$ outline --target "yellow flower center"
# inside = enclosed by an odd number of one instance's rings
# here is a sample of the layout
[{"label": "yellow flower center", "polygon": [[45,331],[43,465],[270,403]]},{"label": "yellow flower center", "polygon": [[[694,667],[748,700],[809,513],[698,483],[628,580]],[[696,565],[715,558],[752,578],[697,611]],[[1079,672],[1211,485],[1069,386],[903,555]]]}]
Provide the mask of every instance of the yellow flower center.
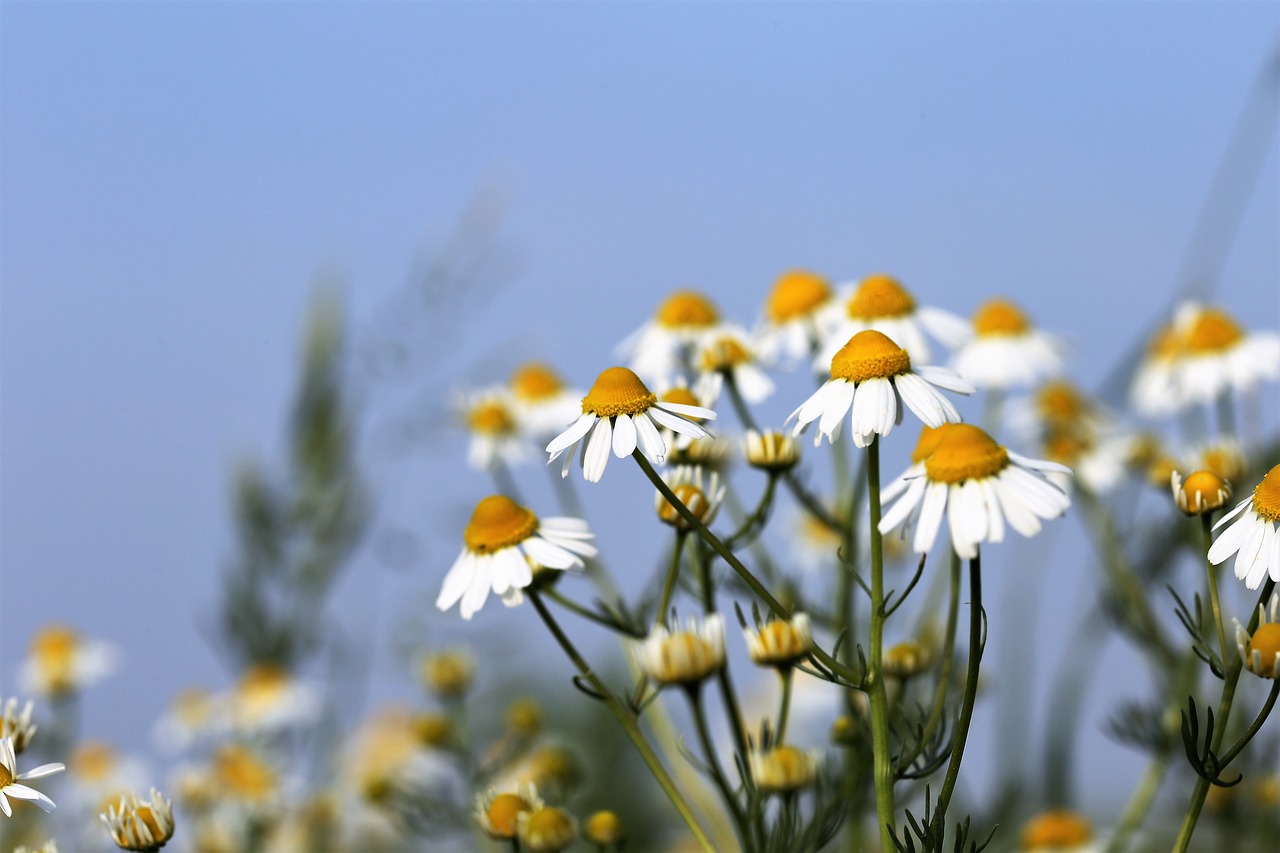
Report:
[{"label": "yellow flower center", "polygon": [[705,372],[710,372],[731,368],[738,365],[752,362],[752,354],[735,338],[726,337],[717,340],[703,349],[701,357],[702,367]]},{"label": "yellow flower center", "polygon": [[1073,812],[1065,810],[1056,810],[1043,813],[1033,818],[1024,825],[1021,837],[1021,849],[1028,851],[1067,848],[1087,844],[1093,837],[1092,825],[1083,817]]},{"label": "yellow flower center", "polygon": [[828,282],[820,276],[807,270],[790,270],[782,274],[777,280],[766,304],[766,313],[769,319],[776,323],[782,323],[808,314],[830,298],[831,292]]},{"label": "yellow flower center", "polygon": [[660,325],[670,328],[699,327],[707,327],[717,322],[719,318],[718,311],[710,301],[700,294],[692,291],[678,291],[670,296],[657,310],[655,318]]},{"label": "yellow flower center", "polygon": [[290,682],[289,673],[283,668],[274,664],[260,664],[250,668],[245,672],[237,686],[236,697],[239,707],[251,717],[258,716],[270,710],[281,698]]},{"label": "yellow flower center", "polygon": [[612,417],[620,415],[635,415],[645,411],[657,402],[657,398],[634,372],[624,367],[611,367],[601,373],[586,396],[582,399],[582,412],[595,414],[599,417]]},{"label": "yellow flower center", "polygon": [[1062,464],[1070,465],[1076,462],[1086,446],[1079,436],[1074,435],[1063,432],[1055,432],[1046,438],[1043,445],[1043,451],[1046,459]]},{"label": "yellow flower center", "polygon": [[895,278],[885,274],[874,274],[864,279],[850,298],[846,306],[847,317],[857,320],[867,320],[883,318],[897,317],[910,314],[915,310],[916,304],[914,299]]},{"label": "yellow flower center", "polygon": [[564,386],[558,374],[546,365],[538,362],[533,362],[522,366],[511,376],[510,385],[512,392],[517,398],[527,401],[538,401],[554,396],[562,391]]},{"label": "yellow flower center", "polygon": [[116,751],[107,744],[96,741],[89,741],[78,747],[70,761],[74,773],[84,781],[96,782],[109,778],[117,763]]},{"label": "yellow flower center", "polygon": [[1045,384],[1036,395],[1036,403],[1042,417],[1052,425],[1066,427],[1077,426],[1076,422],[1090,410],[1087,400],[1072,383],[1064,380],[1055,380]]},{"label": "yellow flower center", "polygon": [[1270,522],[1280,522],[1280,464],[1270,470],[1263,478],[1254,491],[1253,498],[1253,509],[1256,514]]},{"label": "yellow flower center", "polygon": [[45,629],[38,633],[32,642],[31,653],[33,659],[52,692],[63,692],[73,689],[76,685],[74,674],[74,659],[80,647],[79,635],[72,629],[60,626],[54,626]]},{"label": "yellow flower center", "polygon": [[419,742],[424,746],[432,748],[441,748],[450,744],[452,740],[453,729],[451,721],[447,715],[439,713],[425,712],[416,716],[413,721],[413,727]]},{"label": "yellow flower center", "polygon": [[530,805],[521,797],[512,793],[505,793],[495,796],[485,813],[490,825],[489,832],[496,837],[503,838],[513,838],[516,833],[518,818],[521,813],[529,811]]},{"label": "yellow flower center", "polygon": [[464,542],[473,553],[486,554],[516,545],[533,535],[538,525],[538,518],[530,511],[520,506],[510,499],[501,495],[494,495],[479,501],[464,532]]},{"label": "yellow flower center", "polygon": [[573,840],[575,832],[573,821],[561,808],[545,807],[529,814],[521,832],[521,838],[529,849],[537,853],[548,851],[559,851],[565,847]]},{"label": "yellow flower center", "polygon": [[1224,505],[1231,495],[1231,487],[1213,471],[1199,470],[1189,475],[1182,483],[1179,490],[1180,494],[1176,496],[1178,505],[1187,514],[1198,514],[1219,508]]},{"label": "yellow flower center", "polygon": [[881,332],[873,330],[865,330],[854,335],[832,358],[830,371],[832,379],[841,378],[856,384],[874,378],[887,378],[908,372],[910,368],[909,354]]},{"label": "yellow flower center", "polygon": [[1239,342],[1244,336],[1242,329],[1229,315],[1219,309],[1207,308],[1198,313],[1192,325],[1185,333],[1185,346],[1189,352],[1202,354],[1222,351],[1230,348]]},{"label": "yellow flower center", "polygon": [[[711,505],[702,489],[697,485],[690,483],[677,484],[672,489],[673,493],[700,521],[704,521],[711,508]],[[659,519],[667,524],[683,529],[689,525],[674,505],[668,501],[664,500],[658,510]]]},{"label": "yellow flower center", "polygon": [[1148,345],[1148,356],[1158,361],[1165,361],[1173,359],[1181,353],[1182,347],[1182,340],[1174,326],[1170,324],[1162,327],[1154,334]]},{"label": "yellow flower center", "polygon": [[597,811],[587,820],[584,831],[584,836],[590,843],[603,846],[615,844],[622,839],[623,829],[621,819],[612,811]]},{"label": "yellow flower center", "polygon": [[982,304],[973,315],[972,321],[976,334],[982,336],[1016,335],[1025,333],[1031,329],[1031,323],[1025,314],[1009,300],[993,299]]},{"label": "yellow flower center", "polygon": [[958,484],[969,479],[981,479],[994,476],[1008,465],[1008,452],[979,427],[967,424],[952,424],[944,433],[934,451],[925,461],[926,472],[929,479],[935,482]]},{"label": "yellow flower center", "polygon": [[467,421],[469,428],[477,433],[496,434],[506,434],[514,431],[516,426],[515,420],[505,405],[496,401],[486,401],[480,403],[468,412]]},{"label": "yellow flower center", "polygon": [[1270,677],[1273,673],[1276,656],[1280,651],[1280,623],[1267,623],[1260,626],[1250,639],[1248,647],[1249,658],[1251,663],[1254,651],[1260,652],[1261,662],[1261,672],[1255,673],[1264,677]]},{"label": "yellow flower center", "polygon": [[252,800],[260,800],[268,798],[276,790],[276,775],[271,767],[247,749],[234,745],[221,748],[213,760],[214,769],[220,784],[224,791],[239,799]]},{"label": "yellow flower center", "polygon": [[150,832],[153,841],[158,842],[167,840],[168,832],[161,828],[149,805],[139,805],[131,817],[133,833],[135,837],[141,839],[143,835],[139,824],[145,825]]},{"label": "yellow flower center", "polygon": [[927,425],[923,426],[916,445],[910,457],[913,464],[920,463],[927,459],[935,450],[943,434],[952,424],[945,423],[939,427],[934,428]]},{"label": "yellow flower center", "polygon": [[12,773],[0,762],[0,789],[6,787],[15,781]]}]

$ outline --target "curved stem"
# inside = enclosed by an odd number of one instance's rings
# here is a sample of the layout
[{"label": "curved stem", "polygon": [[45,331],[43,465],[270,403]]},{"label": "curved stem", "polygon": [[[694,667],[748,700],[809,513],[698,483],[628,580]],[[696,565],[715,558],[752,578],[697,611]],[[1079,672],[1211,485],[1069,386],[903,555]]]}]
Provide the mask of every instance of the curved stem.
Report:
[{"label": "curved stem", "polygon": [[958,616],[961,582],[961,559],[952,549],[950,563],[950,597],[941,666],[932,706],[919,740],[910,752],[899,761],[899,770],[908,769],[930,741],[942,719],[954,664],[954,647],[958,624]]},{"label": "curved stem", "polygon": [[687,536],[687,531],[679,530],[676,534],[675,543],[659,601],[658,609],[655,615],[655,625],[669,626],[669,616],[670,604],[678,577],[682,553]]},{"label": "curved stem", "polygon": [[[725,712],[734,736],[735,746],[744,763],[748,767],[749,752],[742,714],[728,667],[723,665],[716,673],[716,679],[720,690]],[[716,612],[715,598],[710,571],[710,565],[700,547],[694,547],[691,551],[691,558],[694,562],[701,588],[704,614],[712,614]]]},{"label": "curved stem", "polygon": [[793,669],[789,666],[778,669],[782,684],[782,689],[775,741],[779,745],[784,743],[789,714],[792,693]]},{"label": "curved stem", "polygon": [[705,712],[700,693],[700,684],[689,685],[686,691],[691,707],[697,736],[713,780],[733,818],[738,832],[739,839],[745,850],[749,841],[749,836],[740,804],[729,784],[719,760],[707,725]]},{"label": "curved stem", "polygon": [[1233,761],[1257,733],[1270,714],[1280,694],[1280,680],[1275,680],[1264,705],[1248,728],[1226,753],[1219,757],[1218,768],[1223,769]]},{"label": "curved stem", "polygon": [[894,850],[893,832],[897,823],[893,789],[895,778],[890,755],[889,716],[887,692],[883,674],[883,638],[885,618],[882,538],[878,527],[881,516],[879,470],[879,436],[875,434],[866,449],[868,495],[870,514],[871,604],[868,673],[873,755],[873,781],[881,847],[885,851]]}]

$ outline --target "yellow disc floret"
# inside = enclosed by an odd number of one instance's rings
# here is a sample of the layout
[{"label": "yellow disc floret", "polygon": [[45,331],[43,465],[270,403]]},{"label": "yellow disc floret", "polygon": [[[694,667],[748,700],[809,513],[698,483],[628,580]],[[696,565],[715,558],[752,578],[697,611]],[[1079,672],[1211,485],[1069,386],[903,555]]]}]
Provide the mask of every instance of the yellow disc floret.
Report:
[{"label": "yellow disc floret", "polygon": [[780,275],[775,284],[766,304],[766,313],[769,319],[776,323],[783,323],[810,314],[831,297],[831,289],[826,279],[812,272],[805,270],[790,270]]},{"label": "yellow disc floret", "polygon": [[677,291],[661,304],[654,317],[658,324],[668,328],[706,327],[715,324],[719,319],[718,310],[705,296],[693,291]]},{"label": "yellow disc floret", "polygon": [[545,807],[529,813],[520,821],[519,834],[524,846],[534,853],[554,853],[568,846],[576,837],[576,826],[569,814],[562,809],[554,807]]},{"label": "yellow disc floret", "polygon": [[1001,299],[992,299],[982,304],[975,312],[972,319],[972,324],[977,335],[984,336],[1017,335],[1031,330],[1031,323],[1022,310],[1010,301]]},{"label": "yellow disc floret", "polygon": [[582,412],[594,414],[602,418],[623,415],[636,415],[645,411],[657,402],[657,398],[634,372],[624,367],[611,367],[601,373],[586,396],[582,399]]},{"label": "yellow disc floret", "polygon": [[488,434],[507,434],[513,432],[516,427],[516,422],[508,408],[500,402],[492,400],[487,400],[478,404],[467,413],[467,425],[473,432]]},{"label": "yellow disc floret", "polygon": [[864,320],[898,317],[910,314],[915,310],[916,304],[914,299],[896,279],[886,274],[874,274],[863,280],[846,305],[846,313],[851,319]]},{"label": "yellow disc floret", "polygon": [[1020,849],[1025,851],[1048,850],[1077,847],[1089,843],[1093,837],[1092,826],[1084,817],[1068,810],[1053,810],[1041,814],[1028,821],[1023,828],[1020,841]]},{"label": "yellow disc floret", "polygon": [[701,355],[701,365],[704,372],[711,372],[730,369],[738,365],[750,363],[753,359],[752,354],[734,337],[725,337],[714,341],[703,348]]},{"label": "yellow disc floret", "polygon": [[275,770],[253,752],[242,746],[231,744],[220,748],[213,758],[214,771],[223,793],[239,800],[260,801],[271,797],[277,789],[277,781]]},{"label": "yellow disc floret", "polygon": [[958,484],[969,479],[981,479],[994,476],[1008,465],[1008,451],[998,444],[981,428],[968,424],[952,424],[941,437],[935,450],[925,461],[926,472],[929,479],[935,482]]},{"label": "yellow disc floret", "polygon": [[516,834],[519,815],[530,810],[530,805],[526,800],[514,793],[501,793],[494,797],[485,813],[489,825],[485,829],[492,836],[496,838],[513,838]]},{"label": "yellow disc floret", "polygon": [[539,362],[531,362],[520,367],[513,374],[510,380],[510,388],[516,398],[530,402],[542,400],[555,396],[565,388],[559,375],[547,365]]},{"label": "yellow disc floret", "polygon": [[1080,419],[1091,412],[1089,402],[1073,384],[1065,380],[1054,380],[1045,384],[1036,394],[1036,405],[1042,418],[1050,425],[1057,428],[1072,429],[1078,427]]},{"label": "yellow disc floret", "polygon": [[832,358],[830,371],[832,379],[843,379],[855,383],[874,378],[887,378],[911,371],[909,354],[880,331],[866,330],[855,334]]},{"label": "yellow disc floret", "polygon": [[471,519],[464,531],[464,542],[473,553],[486,554],[516,545],[531,536],[537,530],[538,518],[531,512],[503,495],[494,495],[484,499],[476,506]]},{"label": "yellow disc floret", "polygon": [[1220,309],[1207,308],[1198,313],[1194,321],[1186,331],[1183,343],[1187,351],[1197,354],[1204,354],[1218,352],[1229,349],[1243,339],[1244,333],[1238,324],[1228,315]]},{"label": "yellow disc floret", "polygon": [[1219,509],[1230,500],[1232,493],[1230,484],[1212,471],[1200,470],[1191,474],[1181,481],[1176,474],[1172,475],[1175,488],[1174,493],[1175,501],[1180,510],[1188,515],[1199,515]]},{"label": "yellow disc floret", "polygon": [[[1275,676],[1277,655],[1280,654],[1280,623],[1265,623],[1258,628],[1249,640],[1247,657],[1249,669],[1264,678],[1271,678]],[[1261,670],[1255,670],[1252,663],[1255,651],[1260,655]]]},{"label": "yellow disc floret", "polygon": [[[683,483],[672,486],[672,490],[675,495],[690,511],[698,519],[705,522],[706,518],[712,507],[702,488],[692,483]],[[660,503],[657,510],[660,520],[679,529],[689,529],[689,524],[672,503],[660,497]]]},{"label": "yellow disc floret", "polygon": [[911,460],[913,464],[924,462],[935,450],[944,433],[953,425],[949,423],[945,423],[938,427],[923,426],[916,445],[911,455]]},{"label": "yellow disc floret", "polygon": [[616,813],[606,810],[596,812],[589,817],[584,828],[584,838],[594,845],[605,846],[616,844],[622,840],[624,834],[622,822]]},{"label": "yellow disc floret", "polygon": [[1280,465],[1276,465],[1263,478],[1254,491],[1253,498],[1253,509],[1255,513],[1264,519],[1273,523],[1280,522]]}]

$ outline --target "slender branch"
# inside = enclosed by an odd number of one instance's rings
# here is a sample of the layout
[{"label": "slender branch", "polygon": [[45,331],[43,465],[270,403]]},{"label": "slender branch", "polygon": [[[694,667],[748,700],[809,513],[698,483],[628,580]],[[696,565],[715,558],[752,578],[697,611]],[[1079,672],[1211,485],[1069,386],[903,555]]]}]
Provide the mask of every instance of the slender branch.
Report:
[{"label": "slender branch", "polygon": [[655,615],[655,625],[668,626],[670,605],[679,573],[681,558],[687,535],[687,531],[677,530],[675,542],[659,601],[658,609]]},{"label": "slender branch", "polygon": [[555,601],[567,610],[579,616],[609,629],[622,633],[631,638],[642,639],[645,635],[622,625],[606,616],[599,613],[569,598],[554,588],[543,588],[542,594]]},{"label": "slender branch", "polygon": [[713,741],[710,736],[703,704],[701,700],[701,684],[688,685],[686,691],[691,707],[697,735],[711,776],[733,818],[740,841],[745,849],[750,838],[741,805],[729,784],[717,755]]},{"label": "slender branch", "polygon": [[932,739],[943,716],[954,663],[954,649],[958,623],[958,614],[961,585],[961,559],[952,549],[950,561],[950,593],[946,628],[941,666],[932,706],[928,717],[919,739],[911,751],[899,761],[899,771],[908,769]]},{"label": "slender branch", "polygon": [[792,693],[793,667],[787,666],[778,669],[782,683],[782,687],[775,743],[780,744],[784,743],[789,714]]},{"label": "slender branch", "polygon": [[1218,769],[1222,770],[1232,762],[1257,733],[1270,714],[1280,694],[1280,680],[1275,680],[1264,705],[1248,728],[1226,753],[1218,759]]},{"label": "slender branch", "polygon": [[873,754],[873,781],[881,849],[887,851],[894,849],[893,833],[897,823],[893,788],[895,779],[890,752],[888,699],[883,670],[883,638],[885,621],[883,563],[883,542],[878,526],[881,519],[879,445],[879,436],[875,434],[866,449],[867,471],[867,490],[870,514],[871,602],[868,673]]}]

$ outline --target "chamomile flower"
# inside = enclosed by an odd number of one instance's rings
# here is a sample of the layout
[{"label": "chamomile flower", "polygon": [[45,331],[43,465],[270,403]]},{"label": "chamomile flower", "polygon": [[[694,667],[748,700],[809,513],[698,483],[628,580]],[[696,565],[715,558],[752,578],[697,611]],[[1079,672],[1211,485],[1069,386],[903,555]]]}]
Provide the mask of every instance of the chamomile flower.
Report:
[{"label": "chamomile flower", "polygon": [[866,447],[877,434],[887,436],[902,419],[904,404],[930,427],[961,420],[958,411],[937,389],[942,388],[960,393],[972,393],[973,387],[948,370],[927,366],[913,369],[908,352],[879,331],[867,330],[855,334],[830,360],[830,379],[788,417],[797,421],[793,434],[798,436],[808,424],[818,420],[815,447],[825,434],[831,442],[837,438],[846,413],[850,413],[851,429],[855,445]]},{"label": "chamomile flower", "polygon": [[1222,508],[1232,497],[1232,488],[1229,482],[1212,471],[1202,470],[1196,471],[1185,477],[1175,470],[1171,475],[1171,488],[1174,500],[1179,509],[1188,516],[1204,515]]},{"label": "chamomile flower", "polygon": [[516,838],[518,832],[520,815],[542,809],[544,804],[538,793],[536,786],[530,783],[522,783],[513,790],[501,791],[490,787],[475,797],[474,815],[477,823],[486,834],[497,840],[504,840]]},{"label": "chamomile flower", "polygon": [[1144,354],[1135,371],[1129,393],[1130,402],[1140,414],[1150,417],[1162,417],[1176,412],[1183,404],[1177,381],[1177,366],[1182,350],[1179,333],[1172,322],[1159,327],[1148,343]]},{"label": "chamomile flower", "polygon": [[155,851],[160,849],[172,838],[175,828],[171,802],[163,797],[158,790],[153,787],[147,800],[141,800],[134,792],[120,798],[119,803],[108,806],[107,811],[99,816],[117,847],[132,851]]},{"label": "chamomile flower", "polygon": [[1218,565],[1235,555],[1234,571],[1236,577],[1244,581],[1248,589],[1257,589],[1268,575],[1272,580],[1280,582],[1280,487],[1280,465],[1276,465],[1264,476],[1251,495],[1218,521],[1213,530],[1228,525],[1210,547],[1207,556],[1211,564]]},{"label": "chamomile flower", "polygon": [[519,367],[511,376],[508,385],[511,395],[511,402],[520,423],[526,431],[536,436],[554,435],[573,421],[579,413],[578,407],[581,393],[568,387],[558,373],[542,362],[529,362]]},{"label": "chamomile flower", "polygon": [[677,684],[690,685],[698,683],[722,667],[725,661],[724,627],[723,616],[713,613],[700,622],[691,618],[686,627],[672,631],[662,625],[655,626],[647,638],[634,644],[633,649],[637,665],[650,679],[662,686]]},{"label": "chamomile flower", "polygon": [[1041,813],[1028,820],[1023,826],[1020,834],[1019,851],[1037,851],[1041,853],[1095,853],[1102,848],[1096,843],[1092,826],[1087,819],[1075,812],[1060,809]]},{"label": "chamomile flower", "polygon": [[315,689],[296,678],[285,668],[275,664],[264,663],[251,666],[242,674],[239,681],[225,698],[224,703],[230,724],[237,730],[247,733],[270,732],[293,726],[304,726],[316,721],[321,711],[320,699]]},{"label": "chamomile flower", "polygon": [[834,292],[826,279],[808,270],[794,269],[783,273],[777,278],[764,307],[764,319],[756,332],[757,351],[762,361],[772,364],[783,358],[793,360],[805,358],[819,345],[824,336],[824,315],[834,304]]},{"label": "chamomile flower", "polygon": [[1039,532],[1042,520],[1061,516],[1071,504],[1067,494],[1044,477],[1045,472],[1069,470],[1057,464],[1025,458],[996,443],[983,429],[967,424],[949,424],[940,433],[935,447],[924,461],[924,474],[912,479],[880,521],[879,530],[885,534],[903,524],[919,505],[920,512],[912,547],[916,553],[928,553],[934,543],[945,512],[948,518],[953,548],[965,560],[975,558],[979,542],[1002,542],[1006,523],[1027,538]]},{"label": "chamomile flower", "polygon": [[729,376],[747,403],[759,404],[772,395],[775,389],[775,384],[757,363],[757,357],[745,330],[735,326],[725,326],[703,337],[696,354],[698,368],[703,376],[713,383],[714,392],[710,394],[713,398],[719,395],[719,385]]},{"label": "chamomile flower", "polygon": [[37,730],[38,726],[32,722],[33,702],[29,699],[19,713],[17,697],[12,697],[6,700],[0,713],[0,737],[10,738],[16,755],[21,754],[29,745]]},{"label": "chamomile flower", "polygon": [[27,688],[42,695],[57,696],[77,691],[96,682],[114,671],[118,657],[115,647],[105,642],[87,639],[71,628],[59,625],[50,625],[38,632],[31,644],[29,656],[23,666],[21,679]]},{"label": "chamomile flower", "polygon": [[1227,390],[1247,391],[1263,381],[1273,381],[1280,378],[1280,335],[1268,332],[1247,334],[1231,316],[1221,309],[1186,302],[1175,314],[1174,323],[1181,347],[1180,358],[1175,365],[1175,377],[1183,398],[1189,402],[1210,403]]},{"label": "chamomile flower", "polygon": [[222,704],[220,697],[203,688],[194,687],[182,690],[173,699],[168,709],[159,719],[155,728],[155,738],[162,751],[172,754],[183,751],[215,730],[221,728]]},{"label": "chamomile flower", "polygon": [[403,805],[438,799],[452,799],[451,793],[460,785],[459,769],[423,743],[421,717],[407,708],[391,706],[380,709],[363,722],[350,740],[343,757],[343,782],[363,805],[395,814]]},{"label": "chamomile flower", "polygon": [[468,464],[476,470],[487,470],[499,461],[509,465],[520,463],[528,457],[528,450],[520,428],[520,423],[512,395],[503,388],[491,388],[468,394],[460,405],[462,418],[471,438],[468,453]]},{"label": "chamomile flower", "polygon": [[583,565],[582,557],[596,556],[597,549],[587,541],[594,537],[583,520],[556,516],[542,519],[505,496],[495,495],[484,499],[476,507],[463,535],[464,546],[445,578],[436,605],[444,611],[460,601],[463,619],[470,619],[483,605],[491,592],[507,596],[532,584],[534,565],[560,570]]},{"label": "chamomile flower", "polygon": [[695,438],[708,437],[709,431],[687,418],[715,419],[715,412],[703,407],[660,401],[632,370],[622,367],[612,367],[601,373],[581,404],[582,414],[576,422],[549,443],[546,449],[552,461],[566,453],[561,476],[566,475],[573,455],[571,449],[590,434],[582,450],[583,477],[590,482],[598,482],[603,475],[610,450],[619,458],[627,457],[638,447],[647,460],[655,464],[663,463],[668,447],[658,431],[659,426],[666,427],[677,433]]},{"label": "chamomile flower", "polygon": [[1243,665],[1250,672],[1260,677],[1270,679],[1280,679],[1280,590],[1272,593],[1266,606],[1258,604],[1258,625],[1252,635],[1235,619],[1237,645]]},{"label": "chamomile flower", "polygon": [[973,337],[962,345],[955,354],[952,366],[960,375],[980,388],[1004,389],[1031,385],[1062,370],[1064,345],[1057,338],[1034,327],[1025,313],[1010,300],[994,299],[986,302],[977,309],[972,318]]},{"label": "chamomile flower", "polygon": [[875,330],[884,334],[906,351],[916,362],[929,363],[932,359],[925,332],[951,349],[961,345],[969,335],[964,319],[941,309],[920,306],[898,280],[886,274],[874,274],[864,279],[848,293],[842,315],[833,315],[816,366],[824,366],[840,349],[849,338],[863,330]]},{"label": "chamomile flower", "polygon": [[787,668],[808,657],[814,647],[809,619],[806,613],[796,613],[789,620],[773,619],[753,630],[744,628],[750,658],[756,665]]},{"label": "chamomile flower", "polygon": [[17,769],[17,762],[12,738],[3,736],[0,740],[0,810],[9,818],[13,813],[9,798],[19,799],[29,801],[46,812],[52,811],[56,806],[47,796],[21,782],[34,780],[65,770],[64,765],[60,763],[45,764],[21,774]]},{"label": "chamomile flower", "polygon": [[144,762],[131,755],[123,754],[107,742],[95,740],[84,740],[78,744],[68,759],[71,804],[76,809],[96,814],[134,789],[142,787],[148,781],[149,773]]},{"label": "chamomile flower", "polygon": [[749,755],[749,763],[752,777],[762,794],[792,794],[814,784],[821,759],[816,751],[800,749],[790,745],[779,745],[767,750],[752,750]]},{"label": "chamomile flower", "polygon": [[[683,377],[675,377],[670,381],[665,381],[655,387],[659,405],[672,404],[697,407],[713,411],[722,387],[721,377],[705,374],[691,385],[684,381]],[[697,437],[687,434],[680,434],[662,425],[657,431],[669,448],[673,448],[677,451],[683,451],[695,443],[710,441],[710,436]],[[694,416],[684,416],[689,420],[700,426],[705,426],[706,418]]]},{"label": "chamomile flower", "polygon": [[[664,481],[675,495],[704,525],[708,526],[714,521],[728,489],[721,481],[718,473],[713,471],[707,477],[699,466],[678,466],[662,476]],[[680,530],[688,530],[690,525],[674,506],[658,491],[655,500],[655,508],[660,520]]]},{"label": "chamomile flower", "polygon": [[577,822],[566,810],[556,807],[544,807],[520,813],[518,817],[518,836],[524,848],[536,853],[557,853],[572,843],[577,836]]},{"label": "chamomile flower", "polygon": [[661,382],[675,373],[688,372],[691,350],[701,337],[721,326],[720,314],[715,305],[703,294],[688,289],[672,293],[659,307],[653,318],[621,343],[618,348],[618,354],[629,360],[631,369],[648,381]]},{"label": "chamomile flower", "polygon": [[776,430],[767,431],[763,433],[748,429],[743,442],[743,456],[751,467],[773,473],[786,471],[798,465],[800,453],[798,443],[792,435]]}]

